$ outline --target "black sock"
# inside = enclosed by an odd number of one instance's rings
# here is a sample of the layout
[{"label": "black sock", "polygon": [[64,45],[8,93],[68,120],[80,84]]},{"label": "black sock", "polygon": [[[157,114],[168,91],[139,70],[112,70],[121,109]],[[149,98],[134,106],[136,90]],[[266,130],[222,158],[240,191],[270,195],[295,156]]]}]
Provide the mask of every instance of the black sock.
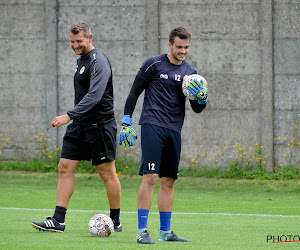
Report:
[{"label": "black sock", "polygon": [[67,209],[63,207],[57,206],[56,207],[55,212],[53,216],[54,219],[60,223],[66,222],[65,221],[65,217]]},{"label": "black sock", "polygon": [[120,214],[120,208],[118,209],[110,209],[110,217],[112,220],[115,226],[121,225],[120,224],[120,218],[119,220]]}]

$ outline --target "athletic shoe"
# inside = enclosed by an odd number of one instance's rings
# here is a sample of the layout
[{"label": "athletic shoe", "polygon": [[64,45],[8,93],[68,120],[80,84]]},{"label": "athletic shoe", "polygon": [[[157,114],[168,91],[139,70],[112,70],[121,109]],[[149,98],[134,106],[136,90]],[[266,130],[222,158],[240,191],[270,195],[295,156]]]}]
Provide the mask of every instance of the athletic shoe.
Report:
[{"label": "athletic shoe", "polygon": [[153,239],[151,238],[149,233],[148,230],[145,230],[143,231],[137,235],[136,239],[137,241],[137,243],[144,244],[153,244],[155,243]]},{"label": "athletic shoe", "polygon": [[114,223],[114,232],[121,232],[122,230],[122,225],[120,222],[119,225],[115,225]]},{"label": "athletic shoe", "polygon": [[40,231],[40,230],[45,231],[62,232],[64,232],[65,228],[65,223],[60,223],[56,221],[53,217],[46,217],[46,219],[45,221],[37,222],[32,222],[32,226]]},{"label": "athletic shoe", "polygon": [[162,231],[160,231],[160,235],[159,236],[158,241],[162,242],[163,241],[170,241],[185,242],[189,242],[189,240],[187,239],[182,238],[178,236],[172,231],[170,233]]}]

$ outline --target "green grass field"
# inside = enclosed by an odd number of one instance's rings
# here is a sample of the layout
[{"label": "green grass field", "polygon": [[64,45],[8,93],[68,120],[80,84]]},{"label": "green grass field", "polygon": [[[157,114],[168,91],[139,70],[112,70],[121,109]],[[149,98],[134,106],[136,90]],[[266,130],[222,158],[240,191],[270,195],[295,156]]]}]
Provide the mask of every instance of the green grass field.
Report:
[{"label": "green grass field", "polygon": [[[142,248],[153,249],[263,249],[267,248],[284,249],[300,249],[300,242],[287,242],[274,244],[271,239],[267,244],[267,236],[300,235],[299,223],[300,219],[300,180],[283,181],[265,180],[227,180],[221,179],[181,178],[176,182],[174,207],[172,221],[172,229],[180,236],[190,239],[189,243],[167,242],[157,242],[153,245],[138,245],[135,240],[137,230],[137,193],[142,177],[121,175],[120,178],[122,186],[122,210],[121,219],[123,226],[123,233],[113,233],[109,238],[95,238],[90,236],[87,225],[90,218],[97,213],[108,213],[109,208],[103,183],[96,174],[77,174],[75,190],[69,206],[66,221],[66,229],[65,233],[40,232],[31,226],[31,221],[41,221],[48,215],[52,216],[56,197],[57,173],[33,173],[0,171],[0,249],[138,249]],[[152,237],[157,241],[159,225],[159,216],[155,196],[151,211],[148,227]],[[287,240],[283,236],[281,240]]]}]

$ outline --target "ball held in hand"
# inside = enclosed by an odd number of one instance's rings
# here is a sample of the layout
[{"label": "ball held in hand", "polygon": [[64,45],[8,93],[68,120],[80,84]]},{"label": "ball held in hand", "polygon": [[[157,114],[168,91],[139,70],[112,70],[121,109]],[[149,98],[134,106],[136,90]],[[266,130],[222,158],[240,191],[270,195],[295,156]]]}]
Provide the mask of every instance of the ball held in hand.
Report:
[{"label": "ball held in hand", "polygon": [[182,89],[183,94],[189,99],[192,100],[203,100],[207,99],[207,82],[205,78],[200,75],[194,74],[192,75],[188,75],[184,76],[183,80]]}]

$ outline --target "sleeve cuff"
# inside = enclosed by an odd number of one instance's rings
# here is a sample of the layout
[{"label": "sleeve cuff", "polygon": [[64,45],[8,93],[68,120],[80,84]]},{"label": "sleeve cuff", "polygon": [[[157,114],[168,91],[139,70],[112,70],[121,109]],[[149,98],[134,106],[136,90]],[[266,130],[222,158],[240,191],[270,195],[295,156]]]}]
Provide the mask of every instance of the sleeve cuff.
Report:
[{"label": "sleeve cuff", "polygon": [[70,118],[72,121],[74,118],[74,116],[70,113],[72,112],[68,111],[67,114]]}]

